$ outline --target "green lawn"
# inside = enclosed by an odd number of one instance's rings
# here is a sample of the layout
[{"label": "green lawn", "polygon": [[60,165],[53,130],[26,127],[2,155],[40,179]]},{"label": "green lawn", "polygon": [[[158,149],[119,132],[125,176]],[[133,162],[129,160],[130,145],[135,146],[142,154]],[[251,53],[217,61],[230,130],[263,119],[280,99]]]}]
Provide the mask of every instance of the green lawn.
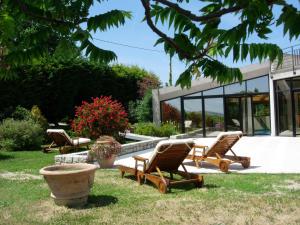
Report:
[{"label": "green lawn", "polygon": [[247,175],[239,174],[205,174],[205,187],[196,190],[192,185],[182,186],[165,195],[160,194],[155,188],[148,184],[140,186],[130,177],[121,179],[118,170],[100,170],[96,171],[95,183],[90,195],[89,203],[84,209],[72,209],[56,206],[50,198],[47,184],[38,175],[39,168],[53,163],[54,153],[45,154],[39,151],[35,152],[24,152],[0,153],[0,224],[138,224],[263,224],[300,224],[300,175],[271,175],[251,174]]}]

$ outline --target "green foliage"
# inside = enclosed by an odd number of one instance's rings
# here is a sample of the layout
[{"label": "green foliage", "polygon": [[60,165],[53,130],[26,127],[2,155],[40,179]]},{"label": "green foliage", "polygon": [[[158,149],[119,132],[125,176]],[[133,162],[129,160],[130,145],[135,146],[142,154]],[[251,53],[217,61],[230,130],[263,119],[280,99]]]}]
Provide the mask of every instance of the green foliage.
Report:
[{"label": "green foliage", "polygon": [[34,105],[31,109],[31,113],[32,119],[36,122],[41,125],[42,128],[46,129],[48,127],[48,123],[46,118],[43,115],[41,111],[37,105]]},{"label": "green foliage", "polygon": [[42,127],[37,123],[32,120],[16,120],[8,118],[3,121],[0,125],[0,150],[14,151],[18,151],[34,149],[39,149],[43,141],[43,137],[44,133]]},{"label": "green foliage", "polygon": [[[277,27],[283,25],[285,34],[289,35],[290,39],[297,39],[300,34],[300,28],[299,24],[300,16],[300,11],[293,5],[284,0],[280,1],[257,0],[243,1],[225,0],[227,1],[206,0],[201,9],[195,14],[196,11],[190,11],[186,9],[190,1],[182,1],[178,0],[176,4],[169,1],[141,0],[146,12],[145,20],[152,30],[161,37],[157,40],[156,44],[164,44],[165,53],[172,55],[177,54],[180,60],[184,61],[188,66],[186,70],[181,74],[176,84],[185,87],[190,87],[192,78],[201,76],[210,77],[220,83],[224,83],[242,80],[242,74],[238,68],[232,68],[221,63],[217,58],[227,57],[232,54],[233,62],[242,61],[249,59],[252,61],[257,59],[261,61],[268,58],[271,62],[278,60],[278,65],[282,63],[283,54],[281,49],[276,45],[268,43],[248,43],[249,37],[254,36],[258,37],[263,41],[268,39],[268,35],[273,32],[271,28],[274,23]],[[238,24],[228,28],[224,29],[222,24],[223,16],[230,14],[239,18]],[[163,25],[174,29],[174,36],[172,37],[158,29],[157,24],[162,23]],[[278,16],[274,12],[274,6],[281,8],[282,12]]]},{"label": "green foliage", "polygon": [[148,91],[145,95],[142,100],[138,101],[137,102],[135,110],[135,114],[138,122],[151,122],[153,119],[152,102],[152,92],[150,91]]},{"label": "green foliage", "polygon": [[11,117],[16,120],[28,120],[33,119],[31,112],[25,108],[20,106],[17,106],[15,110],[12,114]]},{"label": "green foliage", "polygon": [[[27,64],[33,63],[53,54],[60,47],[60,52],[69,51],[71,46],[79,45],[79,49],[88,57],[92,60],[102,62],[108,62],[116,59],[116,55],[113,52],[96,47],[91,40],[94,32],[106,30],[113,27],[118,27],[124,24],[126,19],[132,18],[130,12],[119,10],[113,10],[95,15],[89,15],[91,6],[96,2],[92,0],[62,1],[54,1],[50,0],[42,1],[17,1],[3,0],[0,5],[0,46],[5,49],[2,60],[0,62],[0,78],[10,78],[17,66]],[[99,4],[103,1],[97,1]],[[54,44],[50,43],[54,40]]]},{"label": "green foliage", "polygon": [[168,137],[172,135],[178,134],[178,132],[175,125],[171,123],[165,123],[160,126],[155,125],[154,123],[149,122],[147,123],[136,123],[134,126],[134,133],[143,135],[159,137]]},{"label": "green foliage", "polygon": [[74,107],[81,104],[82,100],[88,100],[92,97],[98,97],[102,95],[110,96],[119,101],[127,108],[129,101],[133,101],[137,98],[139,89],[137,84],[139,80],[148,75],[147,71],[134,67],[128,67],[119,65],[112,68],[106,65],[90,62],[83,60],[56,60],[52,59],[32,66],[19,67],[18,72],[18,77],[13,80],[0,81],[0,111],[4,118],[7,114],[5,111],[9,111],[8,107],[15,107],[20,105],[26,108],[30,108],[34,105],[38,105],[45,116],[51,122],[58,122],[65,117],[74,118]]}]

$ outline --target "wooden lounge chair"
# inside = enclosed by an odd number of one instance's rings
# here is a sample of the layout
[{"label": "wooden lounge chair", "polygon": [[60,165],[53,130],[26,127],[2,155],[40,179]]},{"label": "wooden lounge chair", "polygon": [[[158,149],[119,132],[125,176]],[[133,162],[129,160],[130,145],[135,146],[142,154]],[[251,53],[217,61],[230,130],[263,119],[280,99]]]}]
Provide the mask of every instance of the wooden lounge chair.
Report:
[{"label": "wooden lounge chair", "polygon": [[76,149],[83,146],[87,146],[87,148],[88,148],[91,141],[89,138],[75,138],[71,139],[67,133],[62,129],[48,129],[47,132],[48,135],[53,141],[50,145],[44,148],[43,151],[46,152],[51,151],[51,149],[55,147],[59,147],[59,151],[63,154],[68,152],[68,151],[72,149]]},{"label": "wooden lounge chair", "polygon": [[[219,167],[222,172],[228,172],[229,166],[232,163],[240,163],[244,168],[248,168],[250,165],[250,157],[237,156],[232,149],[235,143],[237,143],[242,136],[243,135],[241,131],[237,131],[233,132],[222,132],[218,135],[216,139],[210,146],[204,145],[195,144],[193,149],[187,157],[187,159],[193,160],[199,168],[199,162],[205,161]],[[229,151],[234,155],[225,155]]]},{"label": "wooden lounge chair", "polygon": [[[192,139],[183,139],[181,140],[167,140],[159,142],[153,152],[152,156],[146,158],[139,156],[134,156],[125,163],[118,166],[120,171],[123,179],[125,173],[129,173],[136,176],[138,183],[141,184],[143,179],[147,180],[153,183],[158,189],[160,193],[165,193],[177,184],[194,183],[197,187],[201,187],[203,184],[203,176],[195,174],[188,173],[185,167],[182,163],[183,161],[191,150],[194,144]],[[184,179],[178,180],[174,180],[173,174],[178,174]],[[167,172],[170,176],[163,175],[164,172]],[[183,171],[178,170],[181,164]]]}]

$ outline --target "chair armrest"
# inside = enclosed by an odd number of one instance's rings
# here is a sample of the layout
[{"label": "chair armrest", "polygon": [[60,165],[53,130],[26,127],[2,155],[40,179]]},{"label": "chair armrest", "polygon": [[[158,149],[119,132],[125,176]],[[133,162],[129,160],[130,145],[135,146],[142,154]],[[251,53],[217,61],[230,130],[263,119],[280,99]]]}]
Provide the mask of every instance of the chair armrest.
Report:
[{"label": "chair armrest", "polygon": [[209,147],[208,146],[200,145],[194,145],[193,150],[193,156],[197,155],[196,154],[196,150],[197,148],[201,148],[202,150],[202,155],[205,155],[206,154],[205,150]]},{"label": "chair armrest", "polygon": [[144,162],[143,163],[143,172],[145,172],[146,166],[146,161],[148,161],[148,159],[140,156],[133,156],[133,157],[135,160],[135,169],[137,172],[138,164],[137,162],[140,161]]},{"label": "chair armrest", "polygon": [[133,156],[133,157],[136,161],[140,161],[144,162],[148,160],[149,159],[139,156]]},{"label": "chair armrest", "polygon": [[200,148],[204,149],[208,148],[208,146],[200,145],[194,145],[194,148]]}]

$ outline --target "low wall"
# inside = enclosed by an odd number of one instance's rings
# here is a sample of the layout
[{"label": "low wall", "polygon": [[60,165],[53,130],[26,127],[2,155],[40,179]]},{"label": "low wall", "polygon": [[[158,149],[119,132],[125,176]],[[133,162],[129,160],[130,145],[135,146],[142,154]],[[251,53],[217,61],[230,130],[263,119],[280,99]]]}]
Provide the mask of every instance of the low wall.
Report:
[{"label": "low wall", "polygon": [[[138,152],[144,150],[151,149],[155,147],[159,141],[169,139],[166,137],[160,138],[134,134],[132,133],[128,133],[130,134],[126,134],[126,138],[129,139],[136,140],[140,140],[137,142],[125,144],[122,145],[122,149],[119,155],[119,156],[124,155],[131,153]],[[91,162],[95,161],[88,153],[88,151],[84,151],[82,152],[72,153],[68,154],[56,155],[55,158],[55,162],[56,164],[67,163],[80,163]]]}]

